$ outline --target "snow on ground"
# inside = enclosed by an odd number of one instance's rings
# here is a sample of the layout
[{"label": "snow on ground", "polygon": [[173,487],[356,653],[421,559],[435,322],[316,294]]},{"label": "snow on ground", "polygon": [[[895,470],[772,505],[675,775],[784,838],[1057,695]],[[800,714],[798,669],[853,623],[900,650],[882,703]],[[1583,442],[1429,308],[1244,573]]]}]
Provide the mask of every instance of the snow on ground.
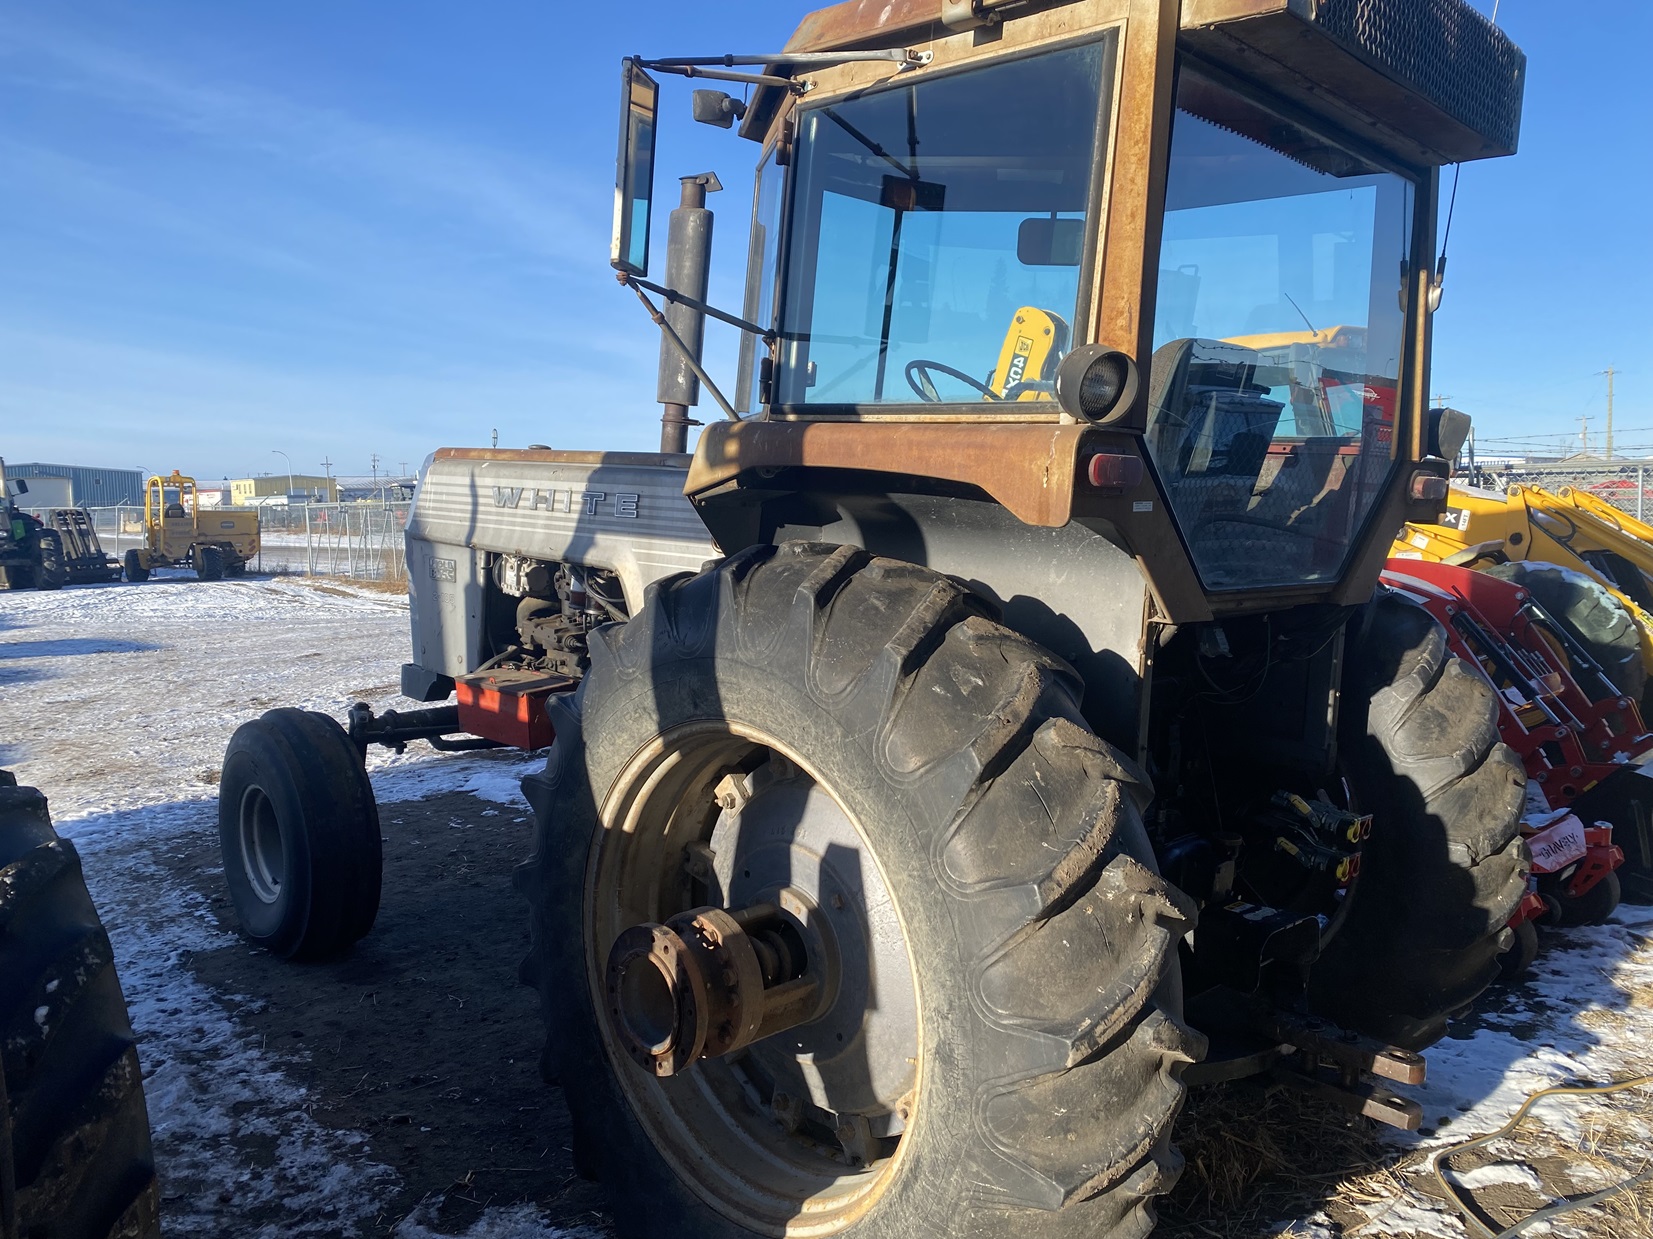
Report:
[{"label": "snow on ground", "polygon": [[[212,994],[179,963],[182,956],[235,942],[218,927],[199,894],[176,883],[156,861],[189,834],[216,830],[216,777],[223,750],[235,726],[277,705],[341,713],[359,699],[381,709],[399,701],[399,671],[409,643],[407,599],[344,585],[285,579],[196,582],[191,574],[163,573],[144,585],[81,587],[54,593],[0,593],[0,764],[48,794],[57,828],[80,849],[91,890],[109,930],[145,1065],[147,1097],[163,1174],[209,1181],[225,1195],[280,1219],[253,1233],[261,1237],[357,1235],[395,1188],[396,1172],[374,1160],[361,1134],[330,1129],[309,1117],[304,1093]],[[484,798],[516,803],[515,782],[536,763],[495,757],[396,756],[376,748],[369,764],[382,803],[471,788]],[[548,1239],[571,1234],[540,1224],[533,1208],[490,1209],[470,1232],[470,1239]],[[164,1217],[170,1235],[214,1235],[223,1221],[207,1200],[168,1200]],[[407,1239],[432,1235],[418,1209],[397,1231]],[[242,1151],[250,1145],[273,1147],[273,1156],[255,1160]]]},{"label": "snow on ground", "polygon": [[[267,1235],[354,1235],[395,1187],[395,1172],[374,1160],[361,1135],[327,1128],[308,1117],[303,1093],[218,1001],[178,963],[181,953],[222,947],[227,939],[194,892],[178,888],[155,861],[188,832],[214,829],[217,764],[233,727],[275,705],[295,705],[339,715],[355,699],[384,708],[394,703],[408,641],[407,600],[367,590],[289,578],[204,583],[166,573],[146,585],[77,588],[56,593],[0,593],[0,763],[49,794],[59,830],[76,841],[113,940],[144,1054],[151,1112],[162,1157],[293,1219],[268,1225]],[[1414,1092],[1426,1111],[1424,1134],[1394,1137],[1398,1152],[1448,1144],[1498,1129],[1529,1093],[1555,1084],[1600,1082],[1653,1072],[1653,910],[1626,906],[1608,927],[1551,934],[1530,982],[1489,1001],[1481,1014],[1428,1054],[1429,1084]],[[1506,1186],[1541,1199],[1604,1186],[1617,1164],[1636,1170],[1653,1158],[1653,1096],[1644,1090],[1610,1097],[1546,1102],[1513,1138],[1492,1149],[1499,1163],[1458,1176],[1467,1189]],[[396,756],[375,749],[369,765],[381,801],[411,800],[435,791],[469,790],[486,799],[519,804],[515,781],[536,763],[516,758]],[[1422,1162],[1401,1168],[1387,1197],[1368,1207],[1362,1234],[1463,1236],[1462,1222],[1426,1191]],[[469,1239],[540,1239],[559,1234],[521,1207],[488,1210]],[[206,1201],[169,1201],[169,1234],[213,1234]],[[276,1147],[273,1170],[243,1160],[231,1135],[266,1134]],[[1328,1218],[1281,1221],[1280,1234],[1331,1235]],[[417,1210],[396,1231],[406,1239],[428,1239],[431,1219]]]}]

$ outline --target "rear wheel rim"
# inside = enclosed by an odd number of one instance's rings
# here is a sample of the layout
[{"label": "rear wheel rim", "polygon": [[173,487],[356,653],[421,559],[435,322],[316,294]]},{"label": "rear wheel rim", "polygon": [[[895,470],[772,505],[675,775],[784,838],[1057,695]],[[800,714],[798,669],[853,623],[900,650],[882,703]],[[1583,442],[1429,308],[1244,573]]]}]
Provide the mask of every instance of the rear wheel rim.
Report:
[{"label": "rear wheel rim", "polygon": [[[727,721],[705,721],[670,729],[636,756],[617,780],[601,815],[604,825],[587,878],[587,975],[596,1011],[605,1010],[604,965],[610,946],[623,930],[644,921],[662,922],[700,902],[739,907],[756,900],[773,901],[808,927],[812,964],[824,977],[821,1013],[808,1023],[723,1058],[702,1060],[672,1079],[656,1080],[632,1062],[607,1018],[597,1019],[607,1054],[639,1124],[685,1185],[728,1220],[761,1234],[811,1237],[839,1235],[868,1214],[900,1172],[920,1110],[920,1030],[916,974],[905,928],[863,829],[817,772],[777,739]],[[714,845],[717,857],[709,887],[681,881],[686,843]],[[828,850],[850,844],[861,858],[853,881],[838,875],[849,863],[839,850],[818,866],[813,858],[823,839]],[[778,848],[774,836],[775,811],[797,816]],[[779,891],[773,867],[775,854],[785,852],[791,871]],[[862,1112],[832,1131],[832,1104]],[[854,1070],[865,1070],[864,1088],[849,1084]],[[856,1147],[869,1159],[858,1165],[849,1150]]]},{"label": "rear wheel rim", "polygon": [[246,790],[241,801],[238,827],[239,851],[244,874],[255,897],[264,904],[273,905],[279,900],[284,883],[286,867],[280,829],[273,804],[262,788],[255,785]]}]

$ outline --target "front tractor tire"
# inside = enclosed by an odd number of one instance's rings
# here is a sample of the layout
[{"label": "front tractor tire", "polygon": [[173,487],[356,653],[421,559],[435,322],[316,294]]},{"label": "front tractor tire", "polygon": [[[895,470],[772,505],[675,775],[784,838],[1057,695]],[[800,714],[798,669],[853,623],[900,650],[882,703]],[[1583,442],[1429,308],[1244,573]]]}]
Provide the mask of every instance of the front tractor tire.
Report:
[{"label": "front tractor tire", "polygon": [[107,935],[87,891],[78,852],[52,828],[45,797],[0,770],[0,1020],[3,1024],[3,1085],[0,1089],[0,1227],[4,1235],[45,1239],[159,1239],[158,1196],[149,1124],[135,1039]]},{"label": "front tractor tire", "polygon": [[[939,1234],[966,1239],[1138,1239],[1153,1228],[1152,1198],[1172,1186],[1182,1165],[1169,1136],[1185,1092],[1180,1073],[1204,1046],[1181,1022],[1177,947],[1193,916],[1186,899],[1157,876],[1140,813],[1151,794],[1141,773],[1084,727],[1071,668],[988,617],[985,603],[937,573],[849,548],[791,542],[749,549],[699,574],[657,583],[637,618],[599,630],[577,707],[562,707],[547,769],[523,783],[537,816],[536,847],[517,878],[531,904],[532,948],[522,973],[540,992],[547,1031],[545,1073],[561,1083],[574,1118],[576,1161],[605,1183],[622,1239],[732,1239],[790,1234],[880,1239]],[[660,978],[684,975],[679,950],[693,938],[700,953],[767,915],[765,960],[791,960],[782,989],[762,989],[714,966],[705,994]],[[781,1030],[731,1050],[757,1021],[750,1004],[782,1004]],[[697,1022],[703,999],[733,1013],[733,1023]]]},{"label": "front tractor tire", "polygon": [[1394,592],[1383,591],[1350,624],[1343,685],[1339,743],[1352,800],[1375,821],[1343,919],[1311,975],[1309,996],[1319,1013],[1370,1036],[1416,1051],[1440,1039],[1450,1019],[1462,1013],[1500,975],[1500,955],[1516,944],[1508,923],[1525,894],[1532,860],[1519,831],[1526,776],[1518,756],[1499,741],[1495,692],[1484,678],[1449,652],[1446,631],[1429,613]]},{"label": "front tractor tire", "polygon": [[273,710],[237,729],[228,745],[220,779],[219,827],[225,879],[244,937],[284,959],[315,960],[338,956],[370,931],[378,913],[382,880],[382,846],[376,802],[359,752],[342,727],[326,714],[287,708]]},{"label": "front tractor tire", "polygon": [[134,548],[126,551],[123,557],[123,564],[125,575],[128,581],[134,583],[146,582],[152,573],[139,550]]},{"label": "front tractor tire", "polygon": [[36,590],[47,591],[62,589],[68,582],[69,574],[64,559],[61,537],[55,530],[40,530],[36,536],[36,565],[34,583]]}]

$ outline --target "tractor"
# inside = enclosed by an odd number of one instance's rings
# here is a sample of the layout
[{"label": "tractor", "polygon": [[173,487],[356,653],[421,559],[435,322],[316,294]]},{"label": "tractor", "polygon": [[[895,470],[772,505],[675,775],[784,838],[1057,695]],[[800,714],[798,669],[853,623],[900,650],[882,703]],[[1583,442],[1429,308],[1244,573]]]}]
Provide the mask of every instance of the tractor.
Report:
[{"label": "tractor", "polygon": [[68,583],[69,577],[64,560],[62,543],[58,532],[32,514],[22,511],[16,500],[29,491],[28,482],[21,478],[7,479],[3,462],[0,458],[0,588],[17,589],[56,590]]},{"label": "tractor", "polygon": [[[1585,490],[1566,486],[1553,492],[1532,484],[1512,484],[1503,493],[1454,483],[1445,513],[1438,523],[1407,523],[1392,546],[1392,568],[1409,572],[1408,560],[1421,563],[1426,571],[1473,571],[1506,580],[1530,594],[1530,603],[1552,616],[1573,648],[1568,660],[1585,668],[1580,678],[1589,681],[1594,666],[1604,673],[1612,693],[1636,702],[1645,721],[1653,709],[1653,527]],[[1641,903],[1653,902],[1653,765],[1641,760],[1646,746],[1615,746],[1617,768],[1561,800],[1591,821],[1604,818],[1612,824],[1627,861],[1614,882]],[[1612,901],[1598,896],[1602,908]]]},{"label": "tractor", "polygon": [[196,481],[175,471],[169,476],[152,476],[146,481],[143,518],[144,546],[126,550],[122,563],[129,582],[144,582],[156,568],[192,567],[200,581],[209,581],[245,575],[247,565],[260,551],[260,522],[257,510],[201,507]]},{"label": "tractor", "polygon": [[[623,63],[613,268],[661,329],[661,453],[442,449],[424,463],[407,528],[414,652],[401,684],[419,710],[273,711],[237,729],[221,772],[220,837],[231,900],[249,940],[294,959],[340,953],[374,924],[381,832],[362,758],[371,744],[550,748],[544,770],[523,780],[535,837],[514,881],[529,905],[532,945],[520,976],[538,991],[547,1032],[542,1066],[571,1108],[577,1168],[607,1185],[618,1235],[1138,1239],[1182,1167],[1171,1133],[1188,1088],[1265,1073],[1402,1128],[1419,1124],[1421,1108],[1388,1086],[1422,1081],[1425,1050],[1498,974],[1532,863],[1519,829],[1526,771],[1501,739],[1493,685],[1452,655],[1438,620],[1378,579],[1397,528],[1439,518],[1461,430],[1427,411],[1431,317],[1443,294],[1436,231],[1442,167],[1515,152],[1526,60],[1503,33],[1461,0],[854,0],[807,15],[783,52],[637,59]],[[693,117],[751,139],[759,149],[746,302],[738,313],[706,302],[715,175],[682,177],[662,283],[649,277],[662,80],[668,74],[737,85],[694,92]],[[719,389],[700,356],[706,317],[736,326],[745,340],[733,396]],[[683,451],[702,394],[725,412]]]}]

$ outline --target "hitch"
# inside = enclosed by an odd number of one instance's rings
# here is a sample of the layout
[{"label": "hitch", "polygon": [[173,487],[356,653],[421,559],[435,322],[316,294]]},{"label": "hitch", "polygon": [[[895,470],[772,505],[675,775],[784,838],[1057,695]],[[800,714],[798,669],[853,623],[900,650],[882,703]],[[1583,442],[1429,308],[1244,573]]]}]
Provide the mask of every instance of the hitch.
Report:
[{"label": "hitch", "polygon": [[[368,704],[359,702],[350,707],[347,717],[347,732],[365,761],[366,751],[373,743],[389,747],[399,754],[405,751],[407,744],[416,740],[425,740],[442,752],[460,752],[505,747],[499,742],[476,736],[463,735],[458,706],[446,706],[403,712],[391,710],[377,716]],[[457,733],[460,737],[449,739]]]},{"label": "hitch", "polygon": [[1413,1087],[1425,1083],[1426,1065],[1422,1055],[1378,1042],[1308,1013],[1280,1009],[1261,997],[1223,988],[1199,996],[1199,1023],[1232,1048],[1185,1072],[1190,1085],[1260,1074],[1318,1096],[1349,1111],[1409,1132],[1421,1127],[1423,1112],[1419,1103],[1391,1092],[1380,1080]]}]

